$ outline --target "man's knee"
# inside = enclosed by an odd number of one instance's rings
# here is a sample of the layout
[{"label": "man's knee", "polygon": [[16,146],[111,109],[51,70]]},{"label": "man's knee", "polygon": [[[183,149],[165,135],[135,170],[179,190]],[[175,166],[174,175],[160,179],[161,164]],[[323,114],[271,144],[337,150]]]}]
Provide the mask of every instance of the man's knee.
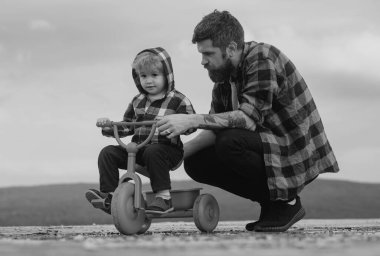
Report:
[{"label": "man's knee", "polygon": [[185,172],[191,177],[192,172],[193,173],[194,168],[193,164],[194,166],[194,161],[192,161],[191,157],[184,159],[184,162],[183,163]]},{"label": "man's knee", "polygon": [[200,178],[201,178],[199,174],[199,169],[200,171],[199,165],[198,168],[195,160],[194,157],[190,157],[184,160],[184,169],[188,176],[194,180],[200,182]]},{"label": "man's knee", "polygon": [[228,160],[231,156],[231,155],[240,150],[241,150],[242,146],[239,142],[235,131],[231,129],[231,130],[222,131],[222,132],[217,135],[215,142],[215,151],[219,159],[223,160],[221,161]]}]

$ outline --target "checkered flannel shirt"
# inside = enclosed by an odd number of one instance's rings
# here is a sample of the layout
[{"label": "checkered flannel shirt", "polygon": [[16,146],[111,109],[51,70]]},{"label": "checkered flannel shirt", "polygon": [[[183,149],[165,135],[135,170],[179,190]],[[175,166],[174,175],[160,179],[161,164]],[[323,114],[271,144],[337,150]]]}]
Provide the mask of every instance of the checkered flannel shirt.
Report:
[{"label": "checkered flannel shirt", "polygon": [[[304,80],[292,62],[279,50],[273,46],[262,43],[250,42],[245,44],[242,60],[239,65],[237,72],[231,80],[236,83],[238,93],[239,109],[255,121],[257,126],[256,131],[260,134],[263,144],[268,186],[271,200],[285,200],[293,198],[310,182],[316,178],[320,173],[329,172],[338,172],[339,170],[337,162],[324,130],[322,122],[311,94]],[[232,110],[231,97],[231,91],[229,82],[215,83],[210,113],[220,113]]]},{"label": "checkered flannel shirt", "polygon": [[[130,122],[148,121],[157,119],[157,118],[172,114],[194,114],[195,112],[191,103],[182,93],[174,89],[171,91],[162,99],[151,102],[146,95],[142,94],[135,96],[124,114],[123,121]],[[148,126],[140,126],[132,129],[128,132],[120,131],[120,135],[123,136],[134,134],[131,141],[138,143],[143,142],[149,135],[152,128]],[[164,135],[159,135],[158,130],[156,130],[154,135],[151,140],[151,144],[157,143],[170,144],[182,148],[182,143],[179,136],[169,139]],[[190,129],[184,134],[189,134],[195,131],[195,129]]]}]

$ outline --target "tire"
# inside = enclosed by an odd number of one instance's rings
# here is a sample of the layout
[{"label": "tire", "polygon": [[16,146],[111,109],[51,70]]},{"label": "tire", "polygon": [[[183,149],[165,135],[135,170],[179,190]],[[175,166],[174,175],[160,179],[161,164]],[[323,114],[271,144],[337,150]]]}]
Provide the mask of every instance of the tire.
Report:
[{"label": "tire", "polygon": [[219,213],[220,213],[218,204],[215,198],[210,194],[202,194],[197,197],[194,203],[193,210],[193,216],[194,222],[197,228],[202,232],[212,232],[216,227],[218,223],[219,219]]},{"label": "tire", "polygon": [[141,228],[137,233],[138,235],[143,234],[150,228],[152,220],[146,217],[144,222]]},{"label": "tire", "polygon": [[[120,184],[114,192],[111,204],[111,212],[113,219],[114,224],[118,231],[125,235],[131,235],[139,233],[143,228],[144,223],[146,218],[144,210],[136,210],[134,207],[134,195],[135,185],[129,182],[125,182]],[[145,201],[141,203],[145,204]],[[144,233],[149,227],[143,232]],[[142,196],[142,200],[144,200]]]}]

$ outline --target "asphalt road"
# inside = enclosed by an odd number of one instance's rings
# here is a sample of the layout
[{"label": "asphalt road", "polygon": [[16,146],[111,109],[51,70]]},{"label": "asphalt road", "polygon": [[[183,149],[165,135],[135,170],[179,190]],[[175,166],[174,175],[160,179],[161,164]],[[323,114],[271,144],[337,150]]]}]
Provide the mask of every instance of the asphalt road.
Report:
[{"label": "asphalt road", "polygon": [[25,255],[39,256],[50,255],[71,255],[76,256],[89,255],[93,256],[100,255],[104,256],[123,255],[143,256],[176,255],[186,256],[191,255],[216,255],[220,256],[229,255],[279,255],[283,256],[336,255],[352,256],[380,255],[380,219],[358,219],[354,220],[302,220],[286,232],[282,233],[265,233],[247,232],[244,228],[246,222],[220,222],[218,226],[213,233],[207,234],[200,233],[192,222],[169,222],[153,223],[149,230],[143,235],[125,236],[119,234],[113,225],[69,226],[28,227],[0,227],[0,256]]}]

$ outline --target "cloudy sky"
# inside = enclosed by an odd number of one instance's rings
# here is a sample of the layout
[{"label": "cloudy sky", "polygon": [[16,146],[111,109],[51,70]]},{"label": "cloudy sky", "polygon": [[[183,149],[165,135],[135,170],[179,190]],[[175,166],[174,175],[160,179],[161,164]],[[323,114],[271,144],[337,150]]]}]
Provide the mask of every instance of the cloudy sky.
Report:
[{"label": "cloudy sky", "polygon": [[[337,157],[341,170],[339,174],[327,174],[320,177],[365,182],[380,182],[380,144],[378,112],[380,108],[380,20],[379,16],[380,2],[373,0],[322,0],[316,1],[294,0],[229,0],[155,1],[139,0],[135,1],[115,0],[0,0],[0,187],[9,186],[80,182],[98,182],[97,157],[101,147],[116,143],[110,138],[102,137],[95,125],[97,117],[109,117],[114,120],[120,120],[128,103],[137,92],[131,76],[131,63],[135,55],[142,49],[159,46],[164,47],[172,57],[177,89],[189,97],[199,114],[208,112],[212,86],[206,72],[200,64],[201,58],[191,40],[193,28],[203,16],[215,9],[228,10],[241,21],[246,33],[246,39],[269,43],[281,49],[293,60],[308,84],[321,114],[328,137]],[[188,179],[182,168],[173,175],[173,179]],[[184,142],[190,138],[183,137]]]}]

